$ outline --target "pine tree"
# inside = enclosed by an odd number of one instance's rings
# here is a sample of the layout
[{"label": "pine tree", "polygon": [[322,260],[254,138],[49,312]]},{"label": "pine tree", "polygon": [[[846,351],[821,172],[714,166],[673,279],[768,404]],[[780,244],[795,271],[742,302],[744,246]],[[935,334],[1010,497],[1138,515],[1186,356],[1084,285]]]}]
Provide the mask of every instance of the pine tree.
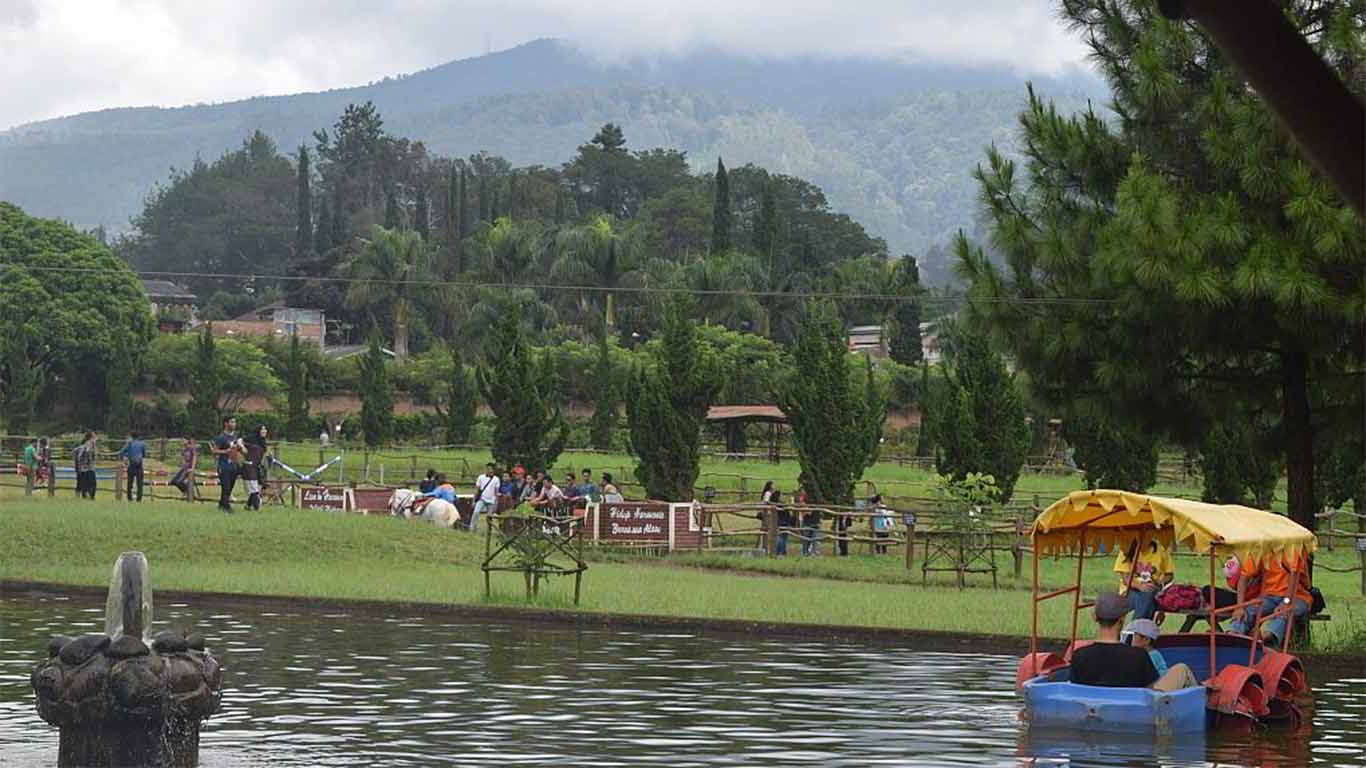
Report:
[{"label": "pine tree", "polygon": [[111,360],[106,369],[105,380],[109,409],[106,419],[106,429],[109,434],[115,436],[124,436],[130,433],[132,422],[132,389],[134,384],[135,364],[131,352],[120,345],[112,350]]},{"label": "pine tree", "polygon": [[309,152],[306,146],[302,145],[299,148],[297,171],[296,228],[294,251],[295,262],[307,262],[308,254],[312,248],[314,236],[312,222],[312,201]]},{"label": "pine tree", "polygon": [[602,450],[611,450],[617,421],[617,388],[610,357],[608,337],[605,331],[598,338],[598,358],[595,370],[595,398],[594,411],[590,427],[590,444],[595,448]]},{"label": "pine tree", "polygon": [[766,182],[761,193],[760,210],[754,226],[754,249],[767,268],[770,286],[775,284],[775,265],[779,234],[778,213],[776,203],[776,196],[771,182]]},{"label": "pine tree", "polygon": [[383,351],[379,334],[371,333],[367,352],[360,359],[360,381],[362,405],[361,422],[365,443],[368,447],[376,447],[385,444],[392,438],[394,417],[393,410],[393,393],[390,387],[386,365],[386,356]]},{"label": "pine tree", "polygon": [[452,368],[447,381],[447,389],[444,399],[444,408],[438,404],[437,411],[444,424],[444,442],[449,445],[464,445],[469,443],[477,409],[477,390],[472,373],[465,368],[458,346],[450,345],[449,350]]},{"label": "pine tree", "polygon": [[389,230],[394,231],[398,231],[402,226],[403,221],[398,200],[396,191],[391,188],[386,194],[385,203],[385,220],[384,227]]},{"label": "pine tree", "polygon": [[1157,441],[1150,433],[1117,422],[1111,415],[1098,415],[1074,409],[1062,422],[1061,436],[1074,448],[1075,463],[1084,472],[1084,481],[1089,489],[1115,489],[1143,492],[1155,484],[1158,460]]},{"label": "pine tree", "polygon": [[700,465],[701,431],[708,409],[720,388],[714,359],[697,338],[695,324],[690,318],[690,309],[683,300],[674,300],[665,307],[659,345],[650,361],[638,368],[632,380],[626,406],[631,449],[639,461],[635,473],[651,499],[674,501],[691,501]]},{"label": "pine tree", "polygon": [[848,506],[854,503],[854,484],[877,458],[886,412],[886,402],[874,379],[871,362],[866,360],[864,382],[859,386],[851,370],[845,330],[833,305],[827,302],[811,304],[802,323],[792,355],[793,372],[780,388],[779,402],[787,418],[812,502]]},{"label": "pine tree", "polygon": [[[1360,340],[1366,333],[1360,277],[1366,251],[1362,220],[1312,167],[1270,110],[1223,54],[1192,25],[1165,20],[1148,0],[1068,0],[1061,12],[1087,42],[1113,94],[1114,120],[1091,112],[1068,118],[1030,89],[1020,124],[1029,161],[1024,171],[993,149],[977,172],[999,268],[963,239],[958,243],[959,269],[971,286],[968,310],[988,321],[1030,378],[1037,398],[1063,405],[1078,392],[1103,392],[1110,410],[1133,418],[1139,427],[1192,449],[1224,419],[1250,423],[1271,412],[1286,470],[1289,514],[1310,530],[1316,525],[1316,452],[1350,421],[1331,414],[1361,413],[1363,394],[1360,384],[1347,384],[1366,362]],[[1291,0],[1284,14],[1361,98],[1366,81],[1358,76],[1366,59],[1353,4]]]},{"label": "pine tree", "polygon": [[334,183],[333,196],[333,203],[331,208],[332,218],[332,232],[330,243],[332,248],[345,248],[350,244],[351,236],[349,215],[344,202],[341,183]]},{"label": "pine tree", "polygon": [[332,240],[334,229],[330,203],[325,199],[320,199],[318,206],[318,218],[317,225],[314,231],[314,237],[312,249],[315,254],[322,255],[331,251],[335,244]]},{"label": "pine tree", "polygon": [[713,226],[711,244],[711,251],[712,255],[718,255],[730,250],[732,245],[731,235],[732,219],[731,202],[728,175],[722,160],[718,158],[714,187]]},{"label": "pine tree", "polygon": [[936,467],[938,472],[955,480],[964,480],[970,472],[991,475],[999,491],[999,503],[1009,501],[1027,454],[1030,438],[1024,405],[1002,360],[990,347],[986,336],[966,328],[957,328],[950,331],[949,370],[942,393],[934,402],[931,424],[932,438],[936,451]]},{"label": "pine tree", "polygon": [[223,385],[220,376],[214,337],[212,331],[212,323],[205,323],[199,335],[195,363],[191,378],[191,394],[187,408],[191,427],[196,435],[205,437],[215,435],[219,428],[219,403],[222,395]]},{"label": "pine tree", "polygon": [[293,334],[291,338],[286,373],[288,392],[287,418],[286,433],[291,440],[302,440],[310,437],[309,406],[307,387],[307,368],[300,340],[297,334]]},{"label": "pine tree", "polygon": [[480,221],[492,223],[490,199],[490,187],[487,175],[480,173],[478,183],[478,217]]},{"label": "pine tree", "polygon": [[430,224],[429,203],[425,186],[419,185],[416,194],[413,229],[419,234],[424,243],[428,242],[430,234]]},{"label": "pine tree", "polygon": [[454,277],[463,273],[463,263],[464,211],[463,172],[452,166],[449,176],[444,221],[446,232],[446,240],[449,256],[447,277]]},{"label": "pine tree", "polygon": [[893,276],[893,292],[902,299],[894,304],[890,317],[890,332],[889,355],[895,362],[909,366],[917,365],[923,357],[920,329],[920,296],[923,290],[920,284],[918,263],[909,255],[904,255],[898,264]]},{"label": "pine tree", "polygon": [[562,451],[568,436],[568,427],[562,417],[558,404],[559,394],[554,384],[554,370],[548,358],[536,361],[525,339],[518,303],[507,302],[495,314],[483,344],[487,359],[476,368],[480,395],[494,413],[495,425],[491,453],[496,461],[507,466],[519,464],[530,469],[550,469]]},{"label": "pine tree", "polygon": [[469,217],[468,192],[468,174],[462,165],[459,174],[459,184],[457,200],[457,220],[459,224],[459,233],[461,240],[470,234],[471,228]]}]

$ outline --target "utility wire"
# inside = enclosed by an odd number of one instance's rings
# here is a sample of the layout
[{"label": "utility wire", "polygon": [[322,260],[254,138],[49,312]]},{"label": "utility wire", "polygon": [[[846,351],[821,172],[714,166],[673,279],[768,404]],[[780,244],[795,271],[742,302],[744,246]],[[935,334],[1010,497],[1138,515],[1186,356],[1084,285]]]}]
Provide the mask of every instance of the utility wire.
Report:
[{"label": "utility wire", "polygon": [[[462,280],[408,280],[327,276],[284,275],[133,270],[134,274],[144,278],[199,279],[365,284],[464,289],[494,288],[595,293],[718,296],[744,296],[760,298],[827,299],[838,301],[862,300],[896,302],[912,301],[947,304],[960,302],[991,304],[1033,305],[1100,306],[1114,304],[1116,300],[1108,299],[1069,297],[977,297],[965,295],[937,296],[927,293],[917,296],[874,293],[848,293],[809,291],[761,291],[660,286],[623,286],[613,287],[574,284],[485,282]],[[15,265],[31,271],[94,274],[120,274],[121,270],[114,268]]]}]

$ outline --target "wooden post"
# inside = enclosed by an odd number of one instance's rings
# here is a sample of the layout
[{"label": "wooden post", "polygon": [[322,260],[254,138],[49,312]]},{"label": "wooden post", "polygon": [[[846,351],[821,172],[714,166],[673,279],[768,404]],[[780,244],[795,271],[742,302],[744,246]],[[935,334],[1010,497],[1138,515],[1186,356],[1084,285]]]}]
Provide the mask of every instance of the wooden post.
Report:
[{"label": "wooden post", "polygon": [[409,482],[414,484],[418,481],[417,468],[417,455],[410,456],[410,477]]},{"label": "wooden post", "polygon": [[163,463],[165,463],[167,458],[167,438],[161,437],[159,445],[159,460]]},{"label": "wooden post", "polygon": [[770,507],[762,511],[765,532],[765,541],[767,553],[769,557],[777,557],[777,538],[779,534],[778,529],[777,512],[776,508]]},{"label": "wooden post", "polygon": [[114,493],[116,501],[124,498],[123,491],[123,487],[125,479],[125,468],[121,465],[115,468],[114,479]]},{"label": "wooden post", "polygon": [[49,497],[54,497],[56,488],[55,468],[50,460],[47,466],[47,492]]},{"label": "wooden post", "polygon": [[912,525],[906,526],[905,543],[905,570],[910,571],[913,569],[914,548],[914,537],[915,527],[913,523]]}]

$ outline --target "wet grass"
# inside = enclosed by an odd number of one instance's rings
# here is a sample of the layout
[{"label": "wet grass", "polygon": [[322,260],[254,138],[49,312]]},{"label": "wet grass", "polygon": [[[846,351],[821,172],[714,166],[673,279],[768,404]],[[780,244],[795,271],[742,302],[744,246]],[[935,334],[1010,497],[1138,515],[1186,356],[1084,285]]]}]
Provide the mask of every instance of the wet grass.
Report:
[{"label": "wet grass", "polygon": [[[105,585],[117,554],[134,548],[148,554],[155,589],[455,604],[525,604],[520,575],[495,574],[493,598],[485,598],[480,569],[484,538],[409,521],[280,508],[225,516],[208,506],[168,502],[141,505],[42,498],[28,501],[5,500],[0,507],[0,578],[82,585]],[[918,569],[908,576],[898,555],[767,559],[729,555],[688,555],[662,561],[596,557],[585,577],[581,611],[946,631],[1016,636],[1029,634],[1028,560],[1022,581],[1011,578],[1008,560],[1002,564],[1002,590],[981,589],[981,576],[965,591],[942,583],[920,587]],[[1320,578],[1336,620],[1314,626],[1316,648],[1363,653],[1366,647],[1361,617],[1366,617],[1366,601],[1356,595],[1355,574],[1325,574]],[[1064,597],[1046,604],[1041,614],[1041,634],[1064,637],[1069,631],[1069,600]],[[534,606],[572,609],[572,578],[548,580]],[[1048,584],[1070,583],[1074,562],[1043,560],[1040,573]],[[1084,575],[1089,590],[1111,582],[1108,559],[1088,561]],[[1347,565],[1349,552],[1324,554]]]}]

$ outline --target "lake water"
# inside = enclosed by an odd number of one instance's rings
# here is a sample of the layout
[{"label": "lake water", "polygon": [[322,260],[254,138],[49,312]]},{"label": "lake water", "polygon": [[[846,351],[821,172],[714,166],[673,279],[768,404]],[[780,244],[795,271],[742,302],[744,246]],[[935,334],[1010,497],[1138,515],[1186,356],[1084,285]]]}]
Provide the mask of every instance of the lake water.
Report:
[{"label": "lake water", "polygon": [[[156,626],[195,627],[225,666],[223,711],[204,724],[200,757],[204,766],[592,765],[737,766],[1151,765],[1366,766],[1366,671],[1352,679],[1316,680],[1312,728],[1294,734],[1274,729],[1219,735],[1191,744],[1087,742],[1070,735],[1033,734],[1021,725],[1013,685],[1015,658],[1004,655],[915,651],[909,648],[794,638],[593,629],[470,621],[405,613],[317,613],[247,600],[157,604]],[[26,593],[0,596],[0,763],[7,767],[55,764],[58,734],[36,716],[28,677],[51,635],[103,631],[102,598]]]}]

